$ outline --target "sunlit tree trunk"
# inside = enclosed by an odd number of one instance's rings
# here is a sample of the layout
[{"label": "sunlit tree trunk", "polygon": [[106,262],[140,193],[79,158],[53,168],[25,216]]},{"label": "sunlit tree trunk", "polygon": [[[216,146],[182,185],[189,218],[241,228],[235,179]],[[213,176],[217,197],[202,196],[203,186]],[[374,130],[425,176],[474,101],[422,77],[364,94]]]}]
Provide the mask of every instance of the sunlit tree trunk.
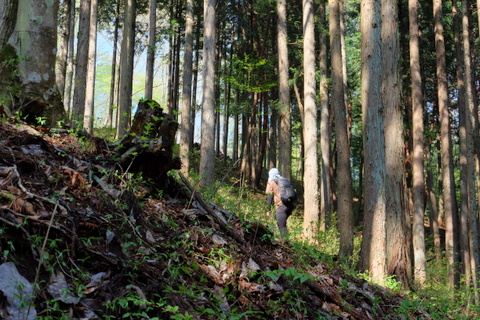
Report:
[{"label": "sunlit tree trunk", "polygon": [[83,127],[85,110],[86,85],[88,61],[89,35],[91,0],[80,1],[79,25],[78,30],[75,69],[74,89],[72,107],[72,115],[71,117],[74,127]]},{"label": "sunlit tree trunk", "polygon": [[312,0],[303,0],[303,48],[304,58],[303,62],[304,72],[304,116],[303,127],[304,153],[304,176],[303,180],[304,186],[304,203],[309,204],[304,207],[303,235],[307,241],[313,242],[318,232],[319,213],[318,192],[318,173],[317,128],[317,111],[315,99],[316,97],[316,76],[314,22],[314,9]]},{"label": "sunlit tree trunk", "polygon": [[411,274],[409,244],[409,233],[407,229],[407,221],[410,217],[405,214],[406,210],[404,201],[406,193],[405,171],[404,164],[404,142],[403,121],[401,103],[400,57],[398,25],[398,15],[397,11],[398,5],[396,0],[384,0],[381,5],[382,19],[381,29],[382,37],[382,82],[385,134],[386,188],[386,216],[387,240],[386,244],[387,254],[387,274],[396,276],[397,281],[401,281],[404,287],[409,287],[409,280]]},{"label": "sunlit tree trunk", "polygon": [[148,42],[147,53],[146,68],[145,91],[145,99],[152,99],[153,93],[154,71],[155,54],[156,36],[156,0],[149,0],[149,13],[148,36]]},{"label": "sunlit tree trunk", "polygon": [[190,169],[190,153],[192,144],[190,140],[192,136],[191,132],[192,128],[191,124],[192,122],[191,116],[192,94],[191,96],[192,88],[192,78],[193,56],[193,28],[194,24],[193,15],[193,0],[187,0],[186,5],[186,18],[184,58],[183,88],[182,95],[181,125],[180,138],[180,153],[182,161],[182,172],[188,176]]},{"label": "sunlit tree trunk", "polygon": [[87,131],[88,133],[93,134],[94,120],[94,106],[95,84],[96,57],[97,35],[97,28],[98,6],[98,0],[91,0],[90,20],[89,33],[88,59],[87,74],[86,94],[85,99],[85,113],[83,126]]},{"label": "sunlit tree trunk", "polygon": [[288,83],[289,73],[289,67],[287,41],[287,23],[286,0],[277,0],[277,29],[278,63],[279,91],[280,108],[279,109],[279,133],[278,140],[283,142],[278,145],[278,166],[283,176],[289,179],[291,178],[291,151],[292,147],[291,136],[291,116],[290,95],[290,91]]},{"label": "sunlit tree trunk", "polygon": [[136,10],[136,0],[125,0],[124,22],[120,58],[120,67],[119,104],[117,130],[117,138],[122,136],[126,133],[131,121],[130,117],[130,113],[132,106],[132,88],[134,61],[135,24]]},{"label": "sunlit tree trunk", "polygon": [[[330,145],[331,137],[330,116],[328,86],[328,62],[327,39],[325,32],[321,32],[319,36],[319,63],[320,81],[319,85],[320,105],[320,135],[321,157],[321,173],[320,196],[320,231],[326,231],[326,222],[329,217],[333,206],[332,201],[330,174]],[[319,19],[321,24],[325,26],[326,22],[325,3],[321,2],[319,9]]]},{"label": "sunlit tree trunk", "polygon": [[200,157],[200,174],[201,178],[200,183],[203,186],[208,186],[214,183],[215,174],[214,167],[215,109],[215,62],[216,58],[215,49],[216,38],[215,31],[215,26],[216,14],[215,10],[216,0],[204,0],[204,38],[203,61],[203,87],[202,110],[202,123],[201,128],[202,132],[201,145],[202,145]]},{"label": "sunlit tree trunk", "polygon": [[359,269],[363,271],[369,271],[373,279],[378,282],[384,282],[387,270],[386,261],[386,206],[385,183],[385,144],[381,76],[382,72],[381,43],[381,13],[380,0],[361,0],[361,48],[362,66],[361,75],[363,125],[364,165],[365,186],[364,191],[364,212],[363,235]]},{"label": "sunlit tree trunk", "polygon": [[347,120],[347,114],[345,106],[344,84],[341,39],[340,16],[341,0],[329,0],[330,16],[330,39],[332,71],[332,103],[334,111],[335,131],[337,150],[337,189],[339,190],[337,204],[338,223],[340,235],[340,254],[344,256],[350,256],[353,252],[353,224],[352,201],[352,184],[350,166],[350,147]]},{"label": "sunlit tree trunk", "polygon": [[453,290],[459,281],[459,275],[457,271],[458,253],[457,233],[458,227],[458,212],[455,194],[452,147],[448,106],[448,88],[443,24],[442,0],[433,0],[434,20],[435,44],[436,53],[438,93],[438,105],[440,120],[441,136],[442,158],[443,182],[443,192],[445,211],[445,229],[446,227],[445,241],[446,251],[449,264],[448,271],[450,288]]},{"label": "sunlit tree trunk", "polygon": [[413,239],[414,261],[414,280],[422,288],[426,280],[426,254],[425,250],[424,209],[424,194],[425,190],[424,175],[424,142],[423,111],[422,84],[420,63],[419,40],[418,11],[418,0],[409,0],[409,14],[410,62],[411,76],[412,122],[413,146],[412,164],[413,176],[413,201],[414,205],[413,216]]}]

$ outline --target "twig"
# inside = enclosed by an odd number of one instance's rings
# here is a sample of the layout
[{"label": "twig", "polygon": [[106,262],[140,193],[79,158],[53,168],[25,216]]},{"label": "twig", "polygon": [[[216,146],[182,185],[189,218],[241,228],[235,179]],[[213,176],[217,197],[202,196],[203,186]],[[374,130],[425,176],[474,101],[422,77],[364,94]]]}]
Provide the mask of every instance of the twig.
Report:
[{"label": "twig", "polygon": [[51,227],[53,223],[53,220],[55,216],[57,210],[58,204],[59,199],[57,198],[53,212],[50,220],[42,246],[40,253],[40,257],[36,272],[34,283],[37,283],[39,276],[40,271],[40,267],[42,263],[44,252],[49,235]]}]

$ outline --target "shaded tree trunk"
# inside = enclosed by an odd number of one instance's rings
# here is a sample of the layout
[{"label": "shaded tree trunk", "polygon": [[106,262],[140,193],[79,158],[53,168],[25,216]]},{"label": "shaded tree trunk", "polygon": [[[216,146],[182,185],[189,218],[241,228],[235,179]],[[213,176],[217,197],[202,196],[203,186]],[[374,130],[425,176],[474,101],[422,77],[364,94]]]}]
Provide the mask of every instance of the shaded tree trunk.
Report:
[{"label": "shaded tree trunk", "polygon": [[153,93],[154,71],[155,54],[156,38],[156,33],[155,35],[156,27],[156,0],[149,0],[149,13],[148,36],[148,42],[147,53],[146,68],[145,91],[145,99],[152,99]]},{"label": "shaded tree trunk", "polygon": [[12,34],[14,30],[17,19],[17,15],[19,2],[18,0],[5,0],[0,2],[0,50],[6,44]]},{"label": "shaded tree trunk", "polygon": [[332,104],[334,108],[335,133],[337,148],[337,188],[342,191],[338,193],[337,207],[338,221],[340,236],[340,254],[344,256],[350,256],[353,252],[353,225],[352,202],[352,185],[350,167],[350,147],[347,120],[347,115],[345,106],[344,83],[341,41],[340,14],[341,5],[339,0],[329,0],[330,16],[330,43],[332,59]]},{"label": "shaded tree trunk", "polygon": [[[56,80],[58,89],[62,97],[64,98],[67,67],[67,62],[69,43],[69,39],[74,36],[70,32],[71,19],[74,19],[74,15],[72,18],[71,12],[72,0],[64,0],[60,15],[62,19],[60,27],[60,35],[61,37],[60,46],[57,53],[57,57]],[[1,13],[1,7],[0,10]]]},{"label": "shaded tree trunk", "polygon": [[182,101],[181,122],[180,151],[182,162],[182,171],[187,177],[190,170],[190,156],[192,143],[191,139],[192,123],[191,115],[192,101],[192,84],[193,50],[193,33],[194,19],[193,0],[187,0],[186,5],[186,17],[185,40],[184,66],[183,81]]},{"label": "shaded tree trunk", "polygon": [[446,245],[446,251],[449,263],[448,272],[450,284],[452,291],[459,281],[459,276],[456,264],[459,261],[458,256],[458,245],[457,241],[458,235],[456,231],[458,228],[458,212],[455,194],[452,147],[448,106],[448,86],[447,77],[443,23],[442,0],[433,0],[436,59],[437,61],[438,105],[440,119],[442,158],[443,186],[443,193],[445,209]]},{"label": "shaded tree trunk", "polygon": [[132,106],[132,92],[133,70],[135,32],[136,0],[125,0],[124,22],[120,58],[120,67],[119,102],[117,129],[117,137],[123,136],[127,131],[130,125],[130,114]]},{"label": "shaded tree trunk", "polygon": [[117,79],[117,70],[118,66],[117,61],[118,41],[119,29],[119,16],[120,4],[116,3],[115,15],[114,24],[113,47],[112,59],[111,74],[110,86],[109,103],[107,117],[105,123],[106,127],[112,128],[113,124],[113,119],[117,119],[114,116],[114,110],[117,105],[119,101],[115,102],[115,98],[118,94],[115,89],[118,82]]},{"label": "shaded tree trunk", "polygon": [[66,77],[65,82],[64,97],[63,101],[65,110],[70,120],[71,120],[72,106],[71,102],[72,96],[72,88],[74,72],[75,50],[75,39],[74,35],[75,31],[76,19],[75,0],[68,0],[71,2],[69,15],[70,15],[69,31],[70,37],[69,35],[67,62]]},{"label": "shaded tree trunk", "polygon": [[[320,81],[319,86],[321,113],[320,126],[320,132],[321,138],[320,142],[321,148],[321,176],[320,199],[320,231],[326,231],[326,225],[327,221],[330,217],[331,212],[333,208],[330,175],[330,146],[331,136],[330,115],[330,111],[328,89],[328,63],[327,40],[326,34],[323,31],[320,35],[319,63],[320,65]],[[325,3],[321,2],[319,9],[319,18],[322,25],[326,25]]]}]

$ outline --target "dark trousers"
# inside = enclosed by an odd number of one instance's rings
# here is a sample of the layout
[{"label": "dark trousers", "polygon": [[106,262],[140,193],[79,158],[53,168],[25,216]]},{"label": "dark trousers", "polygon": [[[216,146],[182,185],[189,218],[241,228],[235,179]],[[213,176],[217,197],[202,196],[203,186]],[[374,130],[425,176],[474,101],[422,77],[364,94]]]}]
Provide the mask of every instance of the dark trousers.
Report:
[{"label": "dark trousers", "polygon": [[287,222],[288,217],[292,214],[294,208],[292,207],[288,207],[284,205],[280,205],[276,210],[276,215],[277,225],[280,231],[281,235],[288,235]]}]

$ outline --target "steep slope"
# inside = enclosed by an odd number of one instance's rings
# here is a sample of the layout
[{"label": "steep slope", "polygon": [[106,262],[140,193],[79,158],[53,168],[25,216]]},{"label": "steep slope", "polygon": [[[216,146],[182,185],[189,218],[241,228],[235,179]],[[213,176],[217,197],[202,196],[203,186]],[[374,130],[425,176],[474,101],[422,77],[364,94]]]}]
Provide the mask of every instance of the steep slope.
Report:
[{"label": "steep slope", "polygon": [[221,208],[221,204],[208,204],[186,184],[167,175],[161,183],[163,190],[156,189],[159,183],[127,172],[112,158],[115,154],[110,145],[102,139],[72,135],[67,132],[42,132],[24,124],[2,121],[0,127],[0,318],[13,319],[311,319],[430,319],[429,315],[417,308],[406,308],[408,301],[384,289],[345,275],[339,270],[329,269],[320,261],[310,261],[308,256],[301,261],[294,261],[293,247],[275,242],[270,231],[263,225],[238,219],[236,215]]}]

